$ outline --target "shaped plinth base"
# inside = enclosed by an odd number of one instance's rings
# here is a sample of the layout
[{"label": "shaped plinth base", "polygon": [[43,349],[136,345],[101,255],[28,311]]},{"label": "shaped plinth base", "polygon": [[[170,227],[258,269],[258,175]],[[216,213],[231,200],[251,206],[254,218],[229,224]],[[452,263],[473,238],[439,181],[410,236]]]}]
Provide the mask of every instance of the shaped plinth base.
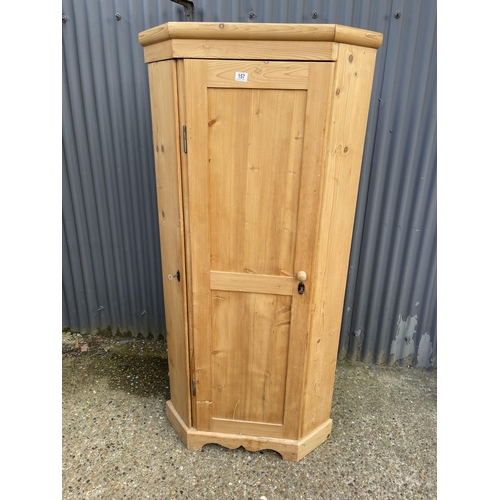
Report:
[{"label": "shaped plinth base", "polygon": [[167,403],[167,417],[184,444],[190,450],[200,451],[205,444],[215,443],[230,449],[235,449],[241,446],[247,450],[253,452],[268,449],[270,449],[280,453],[283,459],[289,461],[298,461],[325,441],[330,437],[332,424],[332,420],[329,419],[303,438],[296,440],[253,436],[215,432],[199,431],[193,428],[188,428],[173,406],[170,400]]}]

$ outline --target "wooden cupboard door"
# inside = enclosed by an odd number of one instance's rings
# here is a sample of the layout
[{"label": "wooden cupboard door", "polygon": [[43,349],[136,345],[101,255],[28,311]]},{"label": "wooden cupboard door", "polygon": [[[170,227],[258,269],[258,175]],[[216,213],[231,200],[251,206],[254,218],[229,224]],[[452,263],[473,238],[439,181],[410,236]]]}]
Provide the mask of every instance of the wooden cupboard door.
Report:
[{"label": "wooden cupboard door", "polygon": [[307,292],[311,283],[305,281],[305,293],[299,295],[296,275],[300,270],[312,275],[319,205],[321,201],[321,175],[326,151],[325,134],[328,125],[334,63],[195,60],[184,60],[189,215],[189,234],[191,263],[190,292],[192,307],[191,331],[194,353],[192,371],[196,394],[193,398],[193,423],[198,430],[275,437],[297,437],[311,294]]}]

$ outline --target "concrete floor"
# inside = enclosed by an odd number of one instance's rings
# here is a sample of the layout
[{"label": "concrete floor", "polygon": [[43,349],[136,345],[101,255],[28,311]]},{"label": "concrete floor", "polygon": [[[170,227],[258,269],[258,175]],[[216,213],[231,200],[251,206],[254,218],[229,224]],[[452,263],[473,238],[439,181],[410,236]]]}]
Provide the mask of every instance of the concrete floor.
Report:
[{"label": "concrete floor", "polygon": [[62,375],[63,395],[62,487],[64,499],[219,499],[265,500],[334,499],[430,499],[437,498],[437,411],[437,373],[415,369],[378,367],[360,364],[338,363],[331,414],[333,424],[332,437],[299,462],[286,462],[275,451],[249,452],[243,449],[229,450],[215,444],[206,445],[200,453],[185,448],[166,418],[165,403],[169,396],[165,342],[97,337],[88,338],[63,333]]}]

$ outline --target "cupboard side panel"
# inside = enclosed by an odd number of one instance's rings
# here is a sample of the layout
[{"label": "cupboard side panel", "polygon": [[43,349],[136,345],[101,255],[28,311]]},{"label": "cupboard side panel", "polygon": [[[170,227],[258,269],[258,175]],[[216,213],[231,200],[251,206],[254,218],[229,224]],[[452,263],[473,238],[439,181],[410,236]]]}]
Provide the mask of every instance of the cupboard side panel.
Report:
[{"label": "cupboard side panel", "polygon": [[349,45],[341,45],[335,73],[325,172],[322,189],[323,193],[320,214],[320,224],[314,275],[311,281],[314,307],[311,316],[310,336],[308,340],[305,383],[303,397],[301,437],[306,435],[330,418],[331,405],[346,282],[356,204],[376,55],[376,49]]},{"label": "cupboard side panel", "polygon": [[[185,296],[186,292],[184,250],[184,226],[182,206],[182,187],[180,175],[179,129],[178,118],[176,71],[174,60],[148,64],[155,164],[163,282],[165,306],[171,401],[179,415],[187,425],[191,426],[189,387],[189,375],[187,329]],[[178,269],[181,275],[181,281],[167,279],[168,274],[174,275]]]}]

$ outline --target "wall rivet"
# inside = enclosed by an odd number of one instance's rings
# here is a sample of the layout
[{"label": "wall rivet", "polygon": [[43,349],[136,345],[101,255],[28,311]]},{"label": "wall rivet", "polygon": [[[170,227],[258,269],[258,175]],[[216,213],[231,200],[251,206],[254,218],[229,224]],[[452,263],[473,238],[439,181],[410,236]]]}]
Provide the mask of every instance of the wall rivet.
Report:
[{"label": "wall rivet", "polygon": [[256,18],[257,17],[255,13],[252,11],[250,11],[248,15],[249,19],[252,20]]},{"label": "wall rivet", "polygon": [[401,13],[398,9],[394,14],[394,16],[397,20],[398,19],[401,17]]},{"label": "wall rivet", "polygon": [[62,18],[62,22],[65,23],[68,21],[68,17],[65,15],[63,15]]},{"label": "wall rivet", "polygon": [[121,14],[117,13],[115,15],[115,19],[118,21],[122,20],[121,19]]},{"label": "wall rivet", "polygon": [[318,17],[318,13],[317,11],[313,11],[312,13],[312,17],[313,19],[317,19]]}]

